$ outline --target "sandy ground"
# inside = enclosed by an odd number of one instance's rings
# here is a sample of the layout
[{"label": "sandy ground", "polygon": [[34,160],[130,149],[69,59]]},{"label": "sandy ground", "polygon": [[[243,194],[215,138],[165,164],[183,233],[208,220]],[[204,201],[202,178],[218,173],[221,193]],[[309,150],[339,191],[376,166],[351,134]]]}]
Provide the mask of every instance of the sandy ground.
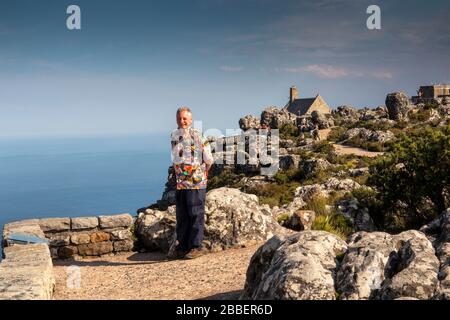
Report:
[{"label": "sandy ground", "polygon": [[[66,261],[54,262],[54,272],[56,279],[56,286],[54,296],[55,300],[76,299],[94,299],[98,300],[109,299],[149,299],[153,300],[164,299],[237,299],[244,286],[247,268],[252,256],[260,245],[245,248],[231,249],[217,253],[213,253],[191,260],[178,260],[168,261],[163,253],[129,253],[103,258],[96,258],[82,259],[78,261]],[[73,288],[73,284],[70,280],[74,274],[68,266],[75,266],[79,267],[81,279],[79,288]],[[69,279],[69,288],[67,284]]]},{"label": "sandy ground", "polygon": [[382,155],[383,155],[383,152],[373,152],[358,148],[337,144],[333,144],[333,148],[334,147],[337,154],[353,154],[358,156],[375,157]]}]

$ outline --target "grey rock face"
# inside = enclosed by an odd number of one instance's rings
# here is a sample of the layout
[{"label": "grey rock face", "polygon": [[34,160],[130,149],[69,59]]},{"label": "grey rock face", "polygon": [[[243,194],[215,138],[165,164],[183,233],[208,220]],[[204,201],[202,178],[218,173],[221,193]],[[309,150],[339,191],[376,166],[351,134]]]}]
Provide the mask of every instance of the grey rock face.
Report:
[{"label": "grey rock face", "polygon": [[[207,194],[205,208],[206,213],[205,218],[205,233],[204,244],[207,249],[215,251],[234,246],[248,245],[257,242],[266,240],[277,233],[286,233],[285,229],[278,225],[271,212],[269,206],[260,206],[257,196],[243,193],[237,189],[229,188],[220,188],[209,191]],[[167,211],[163,211],[147,209],[147,211],[140,214],[137,220],[137,235],[148,249],[167,251],[174,246],[176,218],[175,217],[175,207],[170,207]]]},{"label": "grey rock face", "polygon": [[438,281],[439,262],[435,254],[434,248],[431,243],[424,234],[418,231],[411,230],[401,233],[393,238],[399,248],[396,254],[392,254],[388,262],[387,276],[375,298],[384,299],[393,299],[404,296],[414,297],[420,299],[430,299],[434,296]]},{"label": "grey rock face", "polygon": [[351,236],[348,243],[348,250],[343,260],[336,277],[336,288],[341,294],[341,299],[394,299],[406,296],[421,299],[431,299],[434,295],[438,280],[437,275],[439,264],[430,241],[421,232],[410,230],[394,236],[380,232],[365,233],[361,232],[356,233]]},{"label": "grey rock face", "polygon": [[436,255],[439,260],[439,275],[438,277],[439,281],[434,299],[450,300],[450,208],[449,208],[437,218],[427,225],[424,226],[420,229],[430,238],[434,239],[434,246],[436,251]]},{"label": "grey rock face", "polygon": [[287,124],[295,124],[296,119],[296,115],[293,114],[285,110],[281,110],[275,107],[268,107],[262,112],[261,117],[261,123],[263,123],[269,126],[274,129],[280,128],[282,125]]},{"label": "grey rock face", "polygon": [[361,206],[356,198],[352,198],[350,199],[346,199],[338,201],[337,205],[337,209],[339,213],[343,215],[353,224],[353,228],[358,231],[375,231],[375,226],[373,221],[369,214],[368,209]]},{"label": "grey rock face", "polygon": [[385,103],[388,110],[389,118],[396,121],[401,120],[406,120],[408,112],[411,108],[408,96],[402,92],[395,92],[387,95]]},{"label": "grey rock face", "polygon": [[247,278],[241,299],[279,299],[302,300],[331,300],[336,298],[334,283],[334,277],[337,265],[336,256],[345,252],[347,245],[343,240],[332,234],[322,231],[304,231],[284,238],[274,237],[259,249],[252,258],[247,273]]}]

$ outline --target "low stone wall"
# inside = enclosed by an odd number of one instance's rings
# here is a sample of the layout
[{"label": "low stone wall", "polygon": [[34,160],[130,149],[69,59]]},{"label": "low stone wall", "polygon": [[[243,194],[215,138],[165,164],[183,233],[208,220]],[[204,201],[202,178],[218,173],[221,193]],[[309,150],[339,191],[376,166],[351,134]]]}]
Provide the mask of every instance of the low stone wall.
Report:
[{"label": "low stone wall", "polygon": [[[4,260],[0,263],[0,300],[12,299],[23,300],[27,300],[36,299],[40,300],[52,298],[55,282],[52,271],[53,266],[49,248],[43,232],[40,227],[37,219],[16,222],[5,225],[3,231],[3,244],[4,248],[3,253]],[[40,241],[41,243],[26,244],[26,241],[20,244],[19,237],[24,241],[28,238],[36,242]]]},{"label": "low stone wall", "polygon": [[130,214],[121,214],[121,215],[90,217],[68,218],[55,218],[41,219],[39,223],[40,227],[49,241],[50,252],[53,259],[65,259],[80,256],[95,256],[132,250],[134,244],[132,231],[133,219]]},{"label": "low stone wall", "polygon": [[0,263],[0,300],[12,299],[25,300],[43,300],[52,298],[55,282],[53,274],[53,268],[52,259],[64,259],[82,256],[98,256],[132,250],[134,245],[132,231],[134,224],[133,218],[128,214],[106,216],[71,218],[60,218],[32,219],[9,223],[4,226],[2,239],[4,260]]}]

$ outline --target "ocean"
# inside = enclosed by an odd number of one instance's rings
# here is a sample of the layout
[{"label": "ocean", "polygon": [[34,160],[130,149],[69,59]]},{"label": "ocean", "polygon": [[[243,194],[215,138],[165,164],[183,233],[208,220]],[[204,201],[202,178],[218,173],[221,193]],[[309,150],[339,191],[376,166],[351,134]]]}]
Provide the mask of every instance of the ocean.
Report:
[{"label": "ocean", "polygon": [[33,218],[92,216],[129,213],[134,217],[137,209],[150,205],[161,197],[167,177],[167,170],[170,163],[170,143],[169,134],[156,134],[152,135],[133,135],[98,137],[11,139],[0,139],[0,230],[3,230],[3,225],[8,222]]}]

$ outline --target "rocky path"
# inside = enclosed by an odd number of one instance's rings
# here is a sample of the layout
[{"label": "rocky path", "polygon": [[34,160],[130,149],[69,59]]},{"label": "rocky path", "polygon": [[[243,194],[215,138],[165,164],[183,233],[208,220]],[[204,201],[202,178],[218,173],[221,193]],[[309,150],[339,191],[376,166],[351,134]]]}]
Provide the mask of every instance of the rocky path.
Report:
[{"label": "rocky path", "polygon": [[384,152],[376,152],[368,151],[364,149],[337,144],[333,144],[333,146],[337,154],[343,155],[346,154],[353,154],[357,156],[376,157],[384,154],[382,153]]},{"label": "rocky path", "polygon": [[[53,299],[59,300],[72,299],[171,299],[237,299],[244,287],[246,272],[250,260],[259,245],[249,247],[234,249],[213,253],[191,260],[183,260],[167,261],[164,254],[158,253],[130,253],[104,258],[93,258],[74,261],[55,262],[54,271],[56,279],[56,287]],[[67,283],[70,265],[80,267],[81,280],[79,288],[68,288]]]}]

